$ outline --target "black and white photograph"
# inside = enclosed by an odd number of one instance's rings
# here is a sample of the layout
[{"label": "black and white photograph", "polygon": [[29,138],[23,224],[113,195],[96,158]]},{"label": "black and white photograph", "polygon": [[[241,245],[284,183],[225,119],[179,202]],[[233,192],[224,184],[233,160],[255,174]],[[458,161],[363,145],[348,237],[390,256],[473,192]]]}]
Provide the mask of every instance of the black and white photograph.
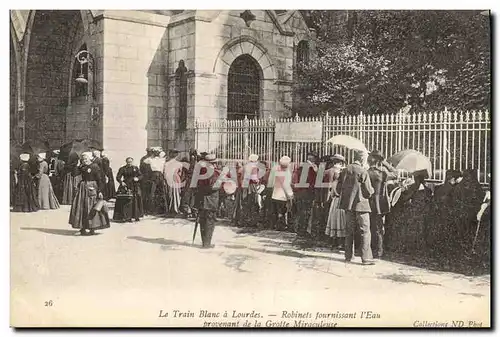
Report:
[{"label": "black and white photograph", "polygon": [[258,329],[291,328],[491,328],[492,215],[491,210],[492,149],[492,11],[487,8],[460,10],[283,9],[72,10],[57,9],[9,10],[10,173],[8,235],[10,239],[10,326],[14,328],[237,328]]}]

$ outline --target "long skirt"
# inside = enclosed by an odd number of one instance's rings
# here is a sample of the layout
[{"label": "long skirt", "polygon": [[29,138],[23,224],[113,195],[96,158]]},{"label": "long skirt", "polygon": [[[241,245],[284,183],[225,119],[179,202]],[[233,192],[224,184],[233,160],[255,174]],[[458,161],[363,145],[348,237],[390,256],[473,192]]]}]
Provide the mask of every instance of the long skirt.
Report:
[{"label": "long skirt", "polygon": [[13,210],[15,212],[35,212],[39,210],[38,204],[38,200],[36,196],[35,185],[33,181],[29,175],[21,176],[20,175],[18,183],[15,189],[14,205]]},{"label": "long skirt", "polygon": [[75,196],[76,190],[81,180],[81,175],[74,176],[70,173],[67,173],[64,178],[63,187],[63,195],[61,204],[66,205],[72,205],[74,194]]},{"label": "long skirt", "polygon": [[47,174],[41,174],[38,186],[38,202],[40,209],[48,210],[49,209],[58,209],[60,206],[58,201],[56,197],[49,178]]},{"label": "long skirt", "polygon": [[144,216],[142,197],[139,193],[134,193],[131,197],[127,197],[117,196],[116,200],[113,217],[113,221],[128,221],[134,219],[138,219]]},{"label": "long skirt", "polygon": [[166,185],[166,191],[167,195],[166,202],[166,213],[170,213],[177,214],[180,212],[181,198],[181,188],[177,186],[170,186],[172,185],[166,182],[165,187]]},{"label": "long skirt", "polygon": [[250,184],[248,188],[240,188],[236,191],[235,198],[236,199],[235,206],[235,221],[238,227],[256,227],[262,225],[263,220],[257,197],[258,195],[256,191],[256,185]]},{"label": "long skirt", "polygon": [[166,184],[163,177],[162,173],[157,171],[153,171],[151,178],[151,186],[149,198],[148,213],[152,215],[157,215],[164,214],[166,210],[165,209],[167,196],[166,191]]},{"label": "long skirt", "polygon": [[54,193],[59,203],[61,203],[62,202],[63,188],[62,184],[63,186],[62,176],[56,176],[54,175],[49,178],[52,185],[52,187],[54,191]]},{"label": "long skirt", "polygon": [[337,237],[338,238],[342,238],[346,237],[346,224],[345,211],[338,208],[340,198],[334,197],[331,203],[326,227],[325,234],[333,238]]},{"label": "long skirt", "polygon": [[329,214],[329,203],[323,203],[316,201],[314,201],[308,225],[307,232],[316,238],[321,238],[326,231],[325,229],[327,221]]},{"label": "long skirt", "polygon": [[103,229],[111,227],[108,214],[108,210],[106,206],[97,211],[94,207],[98,201],[97,196],[97,183],[94,181],[82,181],[79,186],[73,201],[70,212],[69,223],[73,228],[80,229]]},{"label": "long skirt", "polygon": [[107,177],[105,178],[109,180],[105,183],[105,185],[103,193],[104,200],[110,201],[109,200],[116,197],[115,186],[114,180],[113,179],[111,175],[111,178]]}]

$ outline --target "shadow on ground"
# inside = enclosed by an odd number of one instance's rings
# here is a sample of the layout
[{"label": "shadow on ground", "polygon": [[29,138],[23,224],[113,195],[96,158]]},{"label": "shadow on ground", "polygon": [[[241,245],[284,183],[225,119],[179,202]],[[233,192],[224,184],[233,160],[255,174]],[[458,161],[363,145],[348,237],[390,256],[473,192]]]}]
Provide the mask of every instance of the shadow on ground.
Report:
[{"label": "shadow on ground", "polygon": [[[384,256],[383,260],[413,267],[421,268],[435,272],[455,273],[462,274],[456,277],[459,278],[465,276],[477,276],[490,275],[492,270],[487,266],[482,266],[480,262],[474,256],[464,259],[458,259],[455,261],[446,261],[442,259],[426,256],[415,257],[417,256],[396,254],[388,252]],[[331,253],[331,243],[324,241],[318,241],[309,236],[303,237],[291,232],[279,231],[257,228],[239,227],[229,226],[228,228],[232,231],[239,237],[251,236],[261,238],[258,242],[263,243],[265,247],[282,249],[287,248],[304,251],[310,251],[326,253]],[[296,254],[300,253],[285,253],[278,253],[277,255]],[[265,251],[263,252],[277,254],[270,251]],[[323,258],[315,255],[310,257]]]},{"label": "shadow on ground", "polygon": [[196,244],[192,244],[187,242],[183,242],[161,238],[149,238],[138,236],[129,236],[128,239],[131,239],[143,242],[162,245],[165,246],[181,246],[195,248],[200,248],[201,246],[202,245]]},{"label": "shadow on ground", "polygon": [[403,283],[414,283],[422,285],[424,285],[442,286],[441,284],[435,283],[424,282],[419,280],[415,280],[406,275],[400,274],[391,274],[387,275],[379,276],[379,279],[383,279],[390,280],[394,282]]},{"label": "shadow on ground", "polygon": [[231,254],[226,257],[226,259],[224,265],[229,268],[233,269],[239,272],[250,272],[247,270],[245,270],[241,268],[246,261],[251,259],[255,259],[255,258],[249,255],[243,254]]},{"label": "shadow on ground", "polygon": [[[78,234],[79,230],[64,229],[52,229],[44,228],[24,227],[19,228],[22,230],[32,230],[42,232],[48,234],[66,236],[75,236]],[[99,233],[94,234],[99,236]]]},{"label": "shadow on ground", "polygon": [[440,259],[435,257],[423,256],[418,257],[407,254],[402,254],[398,255],[394,253],[388,253],[384,254],[384,260],[400,264],[421,268],[435,272],[448,272],[462,274],[455,278],[459,278],[463,276],[481,276],[490,274],[489,268],[483,266],[472,258],[469,259],[459,258],[453,261],[444,259]]}]

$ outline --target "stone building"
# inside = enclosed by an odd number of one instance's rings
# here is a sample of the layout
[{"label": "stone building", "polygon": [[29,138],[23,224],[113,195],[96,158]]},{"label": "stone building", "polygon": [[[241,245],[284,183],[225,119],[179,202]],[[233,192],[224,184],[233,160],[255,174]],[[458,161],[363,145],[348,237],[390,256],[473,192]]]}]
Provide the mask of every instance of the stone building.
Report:
[{"label": "stone building", "polygon": [[147,145],[185,150],[193,145],[195,120],[252,118],[284,115],[293,103],[292,86],[296,59],[306,59],[314,46],[315,32],[308,28],[301,13],[295,10],[257,10],[223,11],[209,10],[157,11],[81,10],[73,11],[39,10],[11,10],[10,62],[11,138],[21,141],[44,137],[54,146],[77,138],[92,138],[100,141],[112,159],[115,169],[129,154],[139,159]]}]

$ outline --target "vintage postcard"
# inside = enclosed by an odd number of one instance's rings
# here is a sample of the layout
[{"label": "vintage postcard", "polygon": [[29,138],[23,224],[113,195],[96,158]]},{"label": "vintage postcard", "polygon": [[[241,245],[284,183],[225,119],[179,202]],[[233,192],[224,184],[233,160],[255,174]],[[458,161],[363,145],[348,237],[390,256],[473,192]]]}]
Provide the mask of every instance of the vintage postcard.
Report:
[{"label": "vintage postcard", "polygon": [[471,10],[125,10],[10,10],[10,323],[12,327],[350,328],[354,327],[491,328],[491,216],[490,195],[492,138],[491,111],[491,14],[488,9]]}]

